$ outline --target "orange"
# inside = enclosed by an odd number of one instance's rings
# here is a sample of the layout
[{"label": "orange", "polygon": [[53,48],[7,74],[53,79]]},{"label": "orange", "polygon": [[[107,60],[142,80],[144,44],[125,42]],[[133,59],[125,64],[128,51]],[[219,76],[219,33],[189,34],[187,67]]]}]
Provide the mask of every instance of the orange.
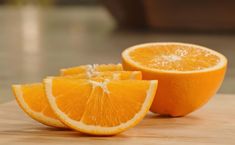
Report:
[{"label": "orange", "polygon": [[123,66],[125,70],[137,70],[142,71],[143,79],[149,80],[154,79],[159,80],[159,86],[155,98],[151,107],[151,111],[154,112],[165,115],[176,116],[184,116],[197,109],[207,102],[218,90],[223,80],[226,71],[227,63],[227,59],[221,54],[215,51],[205,47],[191,44],[181,43],[175,43],[149,43],[138,45],[125,49],[122,54]]},{"label": "orange", "polygon": [[99,71],[97,72],[108,71],[122,71],[123,69],[121,64],[105,64],[97,65],[99,64],[95,64],[93,65],[83,65],[75,67],[68,68],[62,69],[60,71],[62,76],[68,75],[72,75],[81,73],[94,74],[92,73]]},{"label": "orange", "polygon": [[78,74],[72,75],[61,76],[64,77],[76,79],[85,79],[96,78],[113,79],[118,80],[135,79],[140,80],[142,79],[142,75],[141,71],[106,71],[102,72],[94,72],[90,74],[88,73],[82,73]]},{"label": "orange", "polygon": [[[48,103],[42,83],[34,83],[36,84],[18,85],[13,85],[13,91],[15,95],[17,101],[20,107],[32,118],[39,122],[49,126],[58,127],[66,127],[59,120],[56,116],[51,108]],[[115,72],[97,72],[94,74],[89,74],[91,75],[84,74],[84,73],[71,76],[66,76],[66,78],[73,79],[88,79],[92,78],[113,79],[123,80],[128,79],[136,79],[141,80],[142,76],[140,71],[119,71]]]},{"label": "orange", "polygon": [[44,80],[46,92],[50,105],[61,121],[71,128],[80,132],[89,134],[94,135],[113,135],[122,132],[129,128],[134,126],[139,123],[148,111],[151,105],[154,98],[157,87],[157,81],[131,80],[104,80],[106,81],[92,79],[94,80],[77,80],[59,77],[49,78]]},{"label": "orange", "polygon": [[48,104],[47,98],[46,98],[44,90],[43,85],[42,83],[34,83],[36,84],[20,85],[13,85],[13,91],[15,95],[17,101],[19,105],[22,109],[25,112],[32,118],[41,123],[49,126],[65,128],[65,125],[60,122]]}]

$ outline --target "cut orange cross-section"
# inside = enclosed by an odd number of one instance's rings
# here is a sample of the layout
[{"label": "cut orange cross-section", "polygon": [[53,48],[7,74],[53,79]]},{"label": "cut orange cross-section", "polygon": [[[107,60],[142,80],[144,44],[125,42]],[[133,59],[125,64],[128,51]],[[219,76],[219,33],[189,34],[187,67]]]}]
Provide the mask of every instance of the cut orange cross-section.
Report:
[{"label": "cut orange cross-section", "polygon": [[142,119],[148,111],[152,103],[157,87],[157,81],[153,80],[152,81],[140,80],[107,80],[103,81],[89,80],[75,80],[66,78],[56,77],[52,78],[48,78],[44,80],[46,92],[50,105],[61,121],[71,128],[79,131],[85,133],[95,135],[111,135],[119,133],[135,125],[142,120]]},{"label": "cut orange cross-section", "polygon": [[48,105],[48,101],[45,95],[44,89],[42,83],[34,83],[36,84],[20,85],[13,85],[13,91],[15,95],[17,101],[20,106],[24,112],[25,112],[32,118],[39,122],[49,126],[65,128],[65,125],[59,121],[55,114],[54,113],[51,109],[52,108]]},{"label": "cut orange cross-section", "polygon": [[[51,108],[48,103],[42,83],[34,83],[36,84],[18,85],[13,85],[13,91],[15,95],[17,101],[21,108],[32,118],[39,122],[49,126],[58,127],[66,127],[59,120],[56,116]],[[71,76],[66,76],[66,78],[71,79],[90,79],[92,78],[109,79],[123,80],[128,79],[141,80],[142,76],[140,71],[124,71],[110,72],[106,71],[108,72],[97,72],[93,74],[91,74],[83,73]]]},{"label": "cut orange cross-section", "polygon": [[142,71],[143,79],[155,79],[159,81],[159,87],[157,92],[153,103],[151,107],[151,111],[166,115],[175,116],[184,116],[197,109],[207,102],[216,92],[219,88],[223,80],[226,71],[227,63],[227,59],[221,54],[215,51],[205,47],[197,45],[192,44],[168,42],[169,43],[149,43],[137,45],[126,49],[122,54],[123,66],[125,70],[135,70]]},{"label": "cut orange cross-section", "polygon": [[68,75],[72,75],[82,73],[87,73],[88,75],[98,71],[98,72],[109,71],[122,71],[123,69],[121,64],[105,64],[97,65],[99,64],[95,64],[93,65],[85,65],[74,67],[62,69],[61,68],[60,72],[62,76]]}]

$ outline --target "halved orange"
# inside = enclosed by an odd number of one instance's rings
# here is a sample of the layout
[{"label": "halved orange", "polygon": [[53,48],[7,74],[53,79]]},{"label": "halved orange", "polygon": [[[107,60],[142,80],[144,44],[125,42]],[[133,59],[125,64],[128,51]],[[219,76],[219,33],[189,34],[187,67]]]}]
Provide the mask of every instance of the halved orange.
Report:
[{"label": "halved orange", "polygon": [[[18,85],[13,85],[13,91],[15,95],[17,101],[20,107],[32,118],[39,122],[49,126],[58,127],[66,127],[59,120],[56,116],[51,108],[48,103],[42,83],[34,83],[36,84]],[[141,80],[142,76],[140,71],[119,71],[115,72],[97,72],[94,74],[84,74],[84,73],[71,76],[66,76],[66,78],[73,79],[91,79],[89,78],[98,79],[96,78],[105,79],[118,79],[116,80],[134,79]]]},{"label": "halved orange", "polygon": [[121,132],[135,125],[142,120],[142,119],[148,111],[152,103],[157,87],[157,81],[153,80],[152,81],[136,80],[107,80],[103,81],[91,80],[77,80],[59,77],[55,78],[48,78],[44,80],[46,92],[49,102],[52,108],[59,118],[63,122],[68,126],[73,129],[85,133],[95,135],[113,135]]},{"label": "halved orange", "polygon": [[20,85],[13,85],[13,91],[17,101],[19,105],[25,113],[26,113],[32,118],[41,123],[49,126],[56,127],[65,128],[66,126],[58,120],[57,116],[54,113],[48,103],[48,101],[45,95],[44,89],[42,83],[34,83],[36,84]]},{"label": "halved orange", "polygon": [[125,70],[135,70],[142,71],[143,79],[157,79],[159,82],[159,87],[157,92],[153,103],[151,107],[151,111],[156,113],[168,115],[173,116],[183,116],[195,110],[200,107],[208,101],[216,92],[219,88],[223,80],[226,71],[227,63],[227,59],[221,54],[215,51],[205,47],[191,44],[181,43],[150,43],[138,45],[128,48],[122,53],[123,66]]},{"label": "halved orange", "polygon": [[122,71],[123,69],[121,64],[105,64],[97,65],[99,64],[95,64],[93,65],[85,65],[74,67],[62,69],[61,68],[60,72],[62,76],[68,75],[72,75],[82,73],[93,74],[93,73],[99,71],[97,72],[108,71]]}]

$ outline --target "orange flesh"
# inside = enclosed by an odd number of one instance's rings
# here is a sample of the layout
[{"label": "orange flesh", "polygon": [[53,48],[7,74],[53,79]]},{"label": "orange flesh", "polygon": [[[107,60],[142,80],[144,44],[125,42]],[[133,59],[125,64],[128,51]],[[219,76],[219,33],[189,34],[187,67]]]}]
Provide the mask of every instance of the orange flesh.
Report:
[{"label": "orange flesh", "polygon": [[106,71],[102,72],[95,72],[92,74],[83,73],[79,74],[64,76],[61,77],[65,77],[75,79],[84,79],[97,78],[110,79],[123,80],[130,79],[134,79],[141,80],[142,78],[142,73],[139,71],[114,71],[116,72],[112,71]]},{"label": "orange flesh", "polygon": [[57,119],[56,115],[53,112],[49,106],[44,104],[48,104],[46,96],[44,91],[43,84],[39,83],[36,84],[24,85],[21,86],[24,100],[25,100],[25,102],[32,110],[36,112],[40,112],[44,114],[44,115],[52,118]]},{"label": "orange flesh", "polygon": [[109,64],[107,65],[100,65],[94,66],[95,71],[122,71],[123,70],[122,65],[118,64],[119,65]]},{"label": "orange flesh", "polygon": [[61,74],[62,76],[71,75],[82,73],[92,73],[96,71],[100,72],[105,71],[121,71],[123,70],[122,65],[118,64],[119,65],[111,64],[103,64],[101,65],[84,65],[76,67],[66,68],[68,69],[63,69],[61,70]]},{"label": "orange flesh", "polygon": [[[33,83],[35,84],[31,84],[21,85],[21,90],[25,102],[29,107],[31,109],[36,112],[42,113],[46,116],[52,118],[57,119],[56,115],[54,113],[50,107],[47,100],[43,85],[42,83]],[[105,79],[114,79],[114,78],[122,80],[129,79],[136,79],[141,80],[142,76],[140,71],[134,71],[136,72],[128,71],[122,71],[118,72],[99,72],[95,75],[91,77],[89,76],[85,73],[80,74],[71,76],[66,76],[66,78],[76,79],[91,79],[99,81],[103,81]],[[118,77],[114,77],[114,74],[117,74]]]},{"label": "orange flesh", "polygon": [[188,46],[183,46],[175,45],[171,44],[173,45],[161,46],[150,46],[143,48],[139,48],[134,50],[129,53],[130,58],[141,65],[146,67],[161,70],[165,70],[174,71],[172,70],[181,71],[186,71],[201,70],[212,67],[218,64],[220,59],[219,58],[219,57],[206,50],[196,48]]},{"label": "orange flesh", "polygon": [[81,66],[75,67],[65,69],[63,70],[61,75],[70,75],[75,74],[86,73],[87,71],[87,66],[85,65]]},{"label": "orange flesh", "polygon": [[[57,105],[60,110],[74,120],[83,122],[84,124],[91,125],[98,125],[104,127],[111,127],[119,125],[133,118],[134,115],[140,110],[143,103],[146,97],[146,90],[148,90],[150,83],[149,81],[137,80],[119,80],[111,81],[105,84],[105,82],[101,82],[100,85],[93,85],[90,81],[86,80],[74,80],[63,78],[54,78],[53,81],[52,93],[56,100]],[[98,82],[92,81],[96,83]]]}]

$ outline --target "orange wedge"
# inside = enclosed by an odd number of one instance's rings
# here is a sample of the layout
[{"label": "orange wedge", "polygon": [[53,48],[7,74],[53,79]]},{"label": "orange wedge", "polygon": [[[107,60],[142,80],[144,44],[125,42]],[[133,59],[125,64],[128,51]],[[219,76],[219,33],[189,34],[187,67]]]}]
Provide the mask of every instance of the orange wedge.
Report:
[{"label": "orange wedge", "polygon": [[120,64],[103,64],[99,65],[96,64],[92,65],[85,65],[74,67],[62,69],[61,68],[60,72],[62,76],[68,75],[72,75],[82,73],[87,73],[88,75],[93,74],[93,73],[99,71],[97,72],[108,71],[122,71],[123,69],[122,70],[122,65]]},{"label": "orange wedge", "polygon": [[91,73],[82,73],[73,75],[63,76],[61,77],[65,77],[75,79],[85,79],[96,78],[100,78],[116,80],[124,80],[129,79],[140,80],[142,79],[142,75],[141,71],[106,71],[102,72],[94,72],[90,74]]},{"label": "orange wedge", "polygon": [[78,131],[89,134],[94,135],[113,135],[122,132],[129,128],[134,126],[139,123],[148,111],[151,105],[154,98],[157,87],[157,81],[131,80],[108,80],[104,81],[88,80],[77,80],[59,77],[55,78],[48,78],[44,80],[46,92],[50,105],[61,121],[71,128]]},{"label": "orange wedge", "polygon": [[[34,83],[36,84],[18,85],[13,85],[13,91],[15,95],[17,101],[20,106],[29,116],[37,121],[46,125],[56,127],[60,127],[64,128],[65,126],[59,120],[56,116],[51,108],[48,103],[42,83]],[[97,72],[93,74],[84,74],[84,73],[71,76],[66,76],[66,78],[73,79],[88,79],[92,78],[109,79],[115,79],[119,80],[132,79],[141,80],[142,76],[140,71],[119,71],[115,72]]]},{"label": "orange wedge", "polygon": [[32,118],[41,123],[49,126],[56,127],[65,128],[65,125],[59,121],[55,114],[54,113],[51,109],[51,108],[48,104],[47,98],[46,98],[44,90],[43,85],[42,83],[34,83],[36,84],[22,85],[13,85],[13,91],[17,101],[19,105],[25,113],[26,113]]},{"label": "orange wedge", "polygon": [[153,103],[151,107],[151,111],[161,114],[173,116],[184,116],[197,109],[207,102],[218,90],[223,80],[226,71],[227,63],[227,59],[221,54],[215,51],[205,47],[191,44],[179,43],[148,43],[134,46],[126,49],[122,54],[123,66],[125,70],[135,70],[142,71],[143,79],[155,79],[159,81],[159,87],[157,92]]}]

